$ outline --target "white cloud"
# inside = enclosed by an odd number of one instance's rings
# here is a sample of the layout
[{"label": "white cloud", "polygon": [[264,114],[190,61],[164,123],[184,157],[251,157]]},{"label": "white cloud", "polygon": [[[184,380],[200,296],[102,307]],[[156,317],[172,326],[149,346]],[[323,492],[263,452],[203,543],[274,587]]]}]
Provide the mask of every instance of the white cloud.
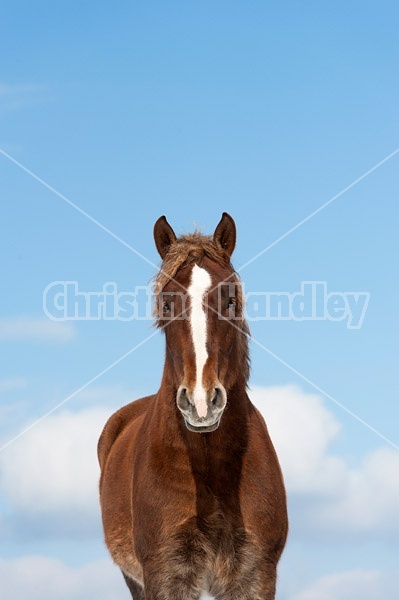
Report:
[{"label": "white cloud", "polygon": [[389,447],[380,448],[366,455],[357,467],[350,466],[349,460],[335,455],[331,449],[332,442],[336,440],[340,431],[340,425],[318,395],[303,393],[297,386],[254,388],[250,396],[264,415],[282,465],[292,510],[292,529],[334,535],[366,535],[379,537],[399,533],[399,452]]},{"label": "white cloud", "polygon": [[28,341],[67,342],[73,339],[76,335],[76,331],[73,325],[68,322],[56,322],[45,318],[37,317],[17,316],[19,317],[6,318],[0,319],[0,341],[10,341],[17,340]]},{"label": "white cloud", "polygon": [[399,576],[397,573],[374,571],[357,570],[353,571],[335,574],[324,577],[311,584],[301,591],[288,597],[288,600],[372,600],[391,599],[399,597]]},{"label": "white cloud", "polygon": [[338,527],[349,532],[354,531],[360,533],[379,532],[380,534],[397,535],[399,531],[399,453],[391,448],[381,448],[367,455],[358,469],[348,469],[348,474],[346,485],[339,496],[320,510],[320,521],[322,522],[328,519],[332,528]]},{"label": "white cloud", "polygon": [[[398,487],[399,455],[387,446],[371,452],[354,468],[346,458],[336,456],[332,450],[341,430],[340,424],[318,396],[305,393],[295,386],[255,388],[250,395],[264,414],[284,470],[290,501],[291,528],[302,532],[311,530],[326,542],[335,534],[341,544],[361,533],[370,541],[398,532],[399,514],[399,492]],[[0,453],[0,489],[10,506],[9,527],[0,522],[3,536],[26,533],[26,523],[31,535],[40,537],[69,535],[75,538],[86,535],[101,535],[98,496],[99,469],[97,464],[96,445],[103,426],[113,409],[97,406],[74,412],[64,410],[48,417]],[[18,600],[29,596],[27,590],[35,590],[32,599],[77,600],[94,596],[99,600],[107,600],[123,594],[124,582],[110,560],[74,569],[49,558],[28,557],[10,561],[0,561],[0,578],[13,592],[9,599]],[[399,583],[397,575],[377,571],[356,570],[324,577],[302,588],[295,585],[293,594],[281,591],[279,597],[289,600],[370,600],[399,597]],[[93,404],[97,398],[113,397],[112,391],[93,390],[94,397],[85,398]]]},{"label": "white cloud", "polygon": [[[305,393],[295,386],[256,388],[250,394],[265,416],[283,468],[288,492],[292,535],[320,537],[325,541],[335,537],[356,540],[356,536],[366,536],[368,540],[393,538],[399,531],[399,454],[387,446],[371,452],[355,467],[350,465],[350,460],[335,455],[331,448],[340,431],[340,425],[318,396]],[[46,522],[47,533],[54,535],[69,528],[72,536],[80,529],[90,535],[99,531],[98,484],[99,471],[96,454],[97,439],[112,409],[97,404],[96,408],[86,408],[77,412],[63,411],[52,415],[34,427],[0,453],[0,490],[9,503],[15,517],[14,522],[24,523],[24,519],[29,521],[31,532],[39,533]]]},{"label": "white cloud", "polygon": [[53,530],[46,533],[55,534],[68,528],[74,535],[84,521],[86,531],[97,531],[99,518],[98,497],[98,486],[99,470],[96,453],[97,441],[110,412],[104,408],[92,408],[76,413],[64,411],[50,416],[35,426],[0,453],[0,489],[11,506],[16,517],[16,522],[23,523],[24,519],[30,522],[32,529],[37,522],[42,526],[43,522]]},{"label": "white cloud", "polygon": [[30,556],[9,560],[0,560],[0,592],[3,600],[65,600],[86,600],[91,597],[97,600],[113,600],[129,596],[121,574],[111,561],[106,559],[76,568],[68,566],[56,559],[37,556]]},{"label": "white cloud", "polygon": [[305,393],[294,385],[263,388],[253,388],[250,396],[254,403],[261,411],[267,423],[269,431],[278,452],[279,458],[284,470],[284,474],[287,486],[290,492],[301,493],[328,493],[336,488],[337,479],[342,479],[345,469],[343,462],[327,454],[328,447],[340,431],[341,427],[331,412],[327,410],[317,395]]},{"label": "white cloud", "polygon": [[65,408],[54,413],[37,423],[33,421],[24,422],[18,429],[14,429],[15,442],[10,434],[0,442],[3,449],[0,453],[0,499],[9,507],[0,520],[0,534],[10,540],[17,535],[24,537],[47,537],[66,536],[72,538],[87,536],[102,536],[98,494],[99,468],[97,458],[97,442],[106,421],[116,409],[132,400],[132,393],[120,386],[91,387],[79,393],[75,400],[82,408],[78,411],[72,411]]},{"label": "white cloud", "polygon": [[[115,598],[128,598],[130,595],[121,573],[109,558],[78,567],[71,567],[56,559],[42,556],[27,556],[10,560],[0,560],[0,592],[3,600],[66,600],[86,600],[91,597],[100,600],[115,600]],[[212,600],[207,596],[202,596],[202,600]]]}]

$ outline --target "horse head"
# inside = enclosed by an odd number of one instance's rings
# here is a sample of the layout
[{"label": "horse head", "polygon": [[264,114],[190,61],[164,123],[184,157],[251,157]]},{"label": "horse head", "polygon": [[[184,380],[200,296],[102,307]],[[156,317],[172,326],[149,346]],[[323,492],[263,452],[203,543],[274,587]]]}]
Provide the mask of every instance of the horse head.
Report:
[{"label": "horse head", "polygon": [[229,259],[235,247],[236,230],[234,221],[230,215],[224,213],[212,236],[205,236],[198,233],[177,237],[164,216],[158,219],[154,227],[155,244],[163,262],[156,279],[156,313],[158,326],[162,328],[166,337],[166,356],[164,377],[174,389],[177,406],[184,418],[187,428],[191,431],[203,433],[212,431],[218,428],[229,397],[229,393],[234,385],[245,383],[248,377],[248,328],[243,316],[243,303],[241,285]]}]

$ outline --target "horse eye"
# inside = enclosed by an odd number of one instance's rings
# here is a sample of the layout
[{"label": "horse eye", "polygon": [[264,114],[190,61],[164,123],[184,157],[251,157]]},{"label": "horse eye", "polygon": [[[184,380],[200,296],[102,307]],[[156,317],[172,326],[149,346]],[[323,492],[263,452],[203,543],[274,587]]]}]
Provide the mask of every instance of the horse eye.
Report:
[{"label": "horse eye", "polygon": [[228,301],[227,308],[229,309],[233,308],[236,304],[236,299],[234,297],[230,297]]},{"label": "horse eye", "polygon": [[163,311],[166,312],[170,312],[170,307],[171,309],[169,302],[164,301],[163,304]]}]

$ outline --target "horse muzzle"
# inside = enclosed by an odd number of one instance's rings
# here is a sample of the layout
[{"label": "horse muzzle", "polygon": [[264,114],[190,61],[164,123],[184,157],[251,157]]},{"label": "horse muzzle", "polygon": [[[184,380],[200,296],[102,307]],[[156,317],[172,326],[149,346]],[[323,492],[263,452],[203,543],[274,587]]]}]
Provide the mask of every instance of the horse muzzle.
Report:
[{"label": "horse muzzle", "polygon": [[189,392],[188,388],[182,384],[178,390],[176,399],[178,407],[184,418],[186,426],[190,431],[198,433],[207,433],[216,430],[219,426],[222,415],[227,403],[227,396],[225,388],[220,383],[206,394],[206,416],[199,416],[198,414],[195,394]]}]

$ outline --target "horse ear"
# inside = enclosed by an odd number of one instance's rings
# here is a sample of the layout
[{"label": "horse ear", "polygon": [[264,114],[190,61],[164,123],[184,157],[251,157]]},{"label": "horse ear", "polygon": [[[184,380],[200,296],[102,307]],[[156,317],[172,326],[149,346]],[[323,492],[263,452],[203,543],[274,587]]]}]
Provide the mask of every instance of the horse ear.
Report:
[{"label": "horse ear", "polygon": [[169,224],[165,216],[161,216],[156,222],[154,226],[154,238],[156,247],[162,259],[164,259],[168,251],[171,244],[176,240],[176,236],[172,228]]},{"label": "horse ear", "polygon": [[214,242],[221,246],[230,258],[234,250],[236,242],[236,228],[235,223],[232,217],[227,213],[223,212],[222,218],[216,228],[214,234]]}]

